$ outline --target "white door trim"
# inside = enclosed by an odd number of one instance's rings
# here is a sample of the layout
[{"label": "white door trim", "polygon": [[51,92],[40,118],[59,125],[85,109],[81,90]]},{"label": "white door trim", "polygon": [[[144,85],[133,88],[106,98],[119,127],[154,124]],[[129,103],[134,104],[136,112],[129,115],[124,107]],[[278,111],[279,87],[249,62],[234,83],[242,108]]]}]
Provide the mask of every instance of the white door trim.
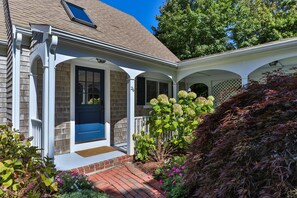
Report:
[{"label": "white door trim", "polygon": [[[105,146],[110,146],[110,131],[111,133],[110,126],[110,70],[109,66],[104,64],[100,65],[97,63],[89,61],[78,60],[74,60],[69,64],[71,65],[70,88],[70,152],[72,153],[76,151],[88,149],[96,147]],[[91,68],[104,70],[104,80],[105,78],[104,87],[104,98],[105,104],[104,109],[105,115],[105,136],[106,140],[103,140],[85,143],[75,144],[75,67],[77,66],[82,66],[87,68]]]}]

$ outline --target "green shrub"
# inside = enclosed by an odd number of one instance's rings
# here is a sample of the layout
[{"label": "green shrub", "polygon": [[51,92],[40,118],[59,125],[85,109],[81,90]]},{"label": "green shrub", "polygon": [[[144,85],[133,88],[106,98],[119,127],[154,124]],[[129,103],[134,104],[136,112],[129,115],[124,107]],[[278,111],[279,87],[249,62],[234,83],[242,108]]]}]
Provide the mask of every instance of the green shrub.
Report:
[{"label": "green shrub", "polygon": [[145,134],[142,130],[140,135],[136,135],[134,136],[135,142],[135,149],[137,150],[136,159],[140,160],[141,161],[145,161],[149,159],[149,155],[155,150],[154,140],[149,134]]},{"label": "green shrub", "polygon": [[166,197],[175,198],[179,198],[184,197],[186,191],[181,182],[185,172],[185,162],[186,158],[185,156],[179,157],[181,156],[176,156],[166,161],[165,162],[165,166],[157,168],[154,175],[155,179],[159,180],[162,189],[166,195]]},{"label": "green shrub", "polygon": [[97,192],[99,191],[89,190],[83,190],[76,192],[72,192],[57,196],[59,197],[57,198],[108,198],[108,197],[105,193]]},{"label": "green shrub", "polygon": [[55,165],[51,161],[49,158],[41,158],[40,150],[35,147],[31,146],[30,141],[33,138],[26,139],[23,134],[18,132],[9,130],[8,126],[0,126],[0,196],[5,197],[23,197],[29,194],[33,197],[33,195],[37,195],[42,196],[46,194],[54,193],[57,189],[57,183],[53,180],[56,173]]},{"label": "green shrub", "polygon": [[140,134],[135,134],[134,138],[136,141],[136,159],[141,160],[146,160],[150,157],[157,161],[163,160],[176,151],[186,149],[193,140],[192,131],[197,127],[201,120],[201,115],[211,112],[213,112],[213,102],[214,98],[211,96],[206,99],[202,97],[196,98],[196,94],[193,92],[188,93],[185,91],[179,91],[178,96],[178,102],[173,98],[168,99],[168,97],[163,94],[159,95],[157,99],[153,98],[150,102],[152,106],[148,123],[150,126],[148,135]]},{"label": "green shrub", "polygon": [[61,172],[56,177],[56,181],[58,184],[58,188],[59,186],[58,192],[59,194],[63,194],[67,193],[80,191],[83,190],[92,190],[93,188],[93,186],[91,182],[87,180],[87,176],[85,175],[74,172],[68,171],[63,171]]}]

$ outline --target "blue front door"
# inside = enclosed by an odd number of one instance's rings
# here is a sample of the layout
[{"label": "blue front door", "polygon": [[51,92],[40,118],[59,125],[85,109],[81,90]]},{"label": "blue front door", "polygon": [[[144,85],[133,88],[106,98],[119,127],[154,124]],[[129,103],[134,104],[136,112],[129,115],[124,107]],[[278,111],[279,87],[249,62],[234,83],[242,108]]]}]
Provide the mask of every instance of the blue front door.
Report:
[{"label": "blue front door", "polygon": [[95,141],[102,139],[105,139],[104,116],[104,71],[102,70],[80,67],[76,66],[76,76],[75,105],[75,143],[79,143]]}]

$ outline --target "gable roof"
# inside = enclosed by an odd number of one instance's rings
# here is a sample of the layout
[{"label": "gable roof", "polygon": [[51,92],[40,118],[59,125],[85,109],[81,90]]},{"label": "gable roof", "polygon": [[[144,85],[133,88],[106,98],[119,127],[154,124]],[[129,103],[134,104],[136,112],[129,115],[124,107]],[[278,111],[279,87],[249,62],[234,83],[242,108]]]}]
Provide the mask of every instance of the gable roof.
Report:
[{"label": "gable roof", "polygon": [[4,11],[2,2],[0,2],[0,40],[3,41],[7,41],[7,35],[5,30],[6,30],[4,15]]},{"label": "gable roof", "polygon": [[59,29],[101,41],[103,41],[117,46],[122,47],[167,61],[173,62],[177,62],[180,60],[156,38],[139,23],[135,18],[105,4],[97,0],[67,0],[67,1],[84,8],[93,22],[97,25],[96,29],[73,21],[69,18],[61,3],[61,0],[36,0],[29,2],[25,0],[9,0],[9,7],[12,24],[29,29],[31,23],[40,24],[47,24]]}]

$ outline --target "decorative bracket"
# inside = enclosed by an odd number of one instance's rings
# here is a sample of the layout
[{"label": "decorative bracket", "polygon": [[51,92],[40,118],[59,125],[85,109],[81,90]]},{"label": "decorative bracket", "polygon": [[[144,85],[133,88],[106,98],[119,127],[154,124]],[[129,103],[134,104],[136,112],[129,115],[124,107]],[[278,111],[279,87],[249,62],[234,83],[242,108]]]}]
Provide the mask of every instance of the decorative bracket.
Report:
[{"label": "decorative bracket", "polygon": [[16,33],[15,44],[17,49],[20,49],[22,42],[22,34],[20,33]]}]

